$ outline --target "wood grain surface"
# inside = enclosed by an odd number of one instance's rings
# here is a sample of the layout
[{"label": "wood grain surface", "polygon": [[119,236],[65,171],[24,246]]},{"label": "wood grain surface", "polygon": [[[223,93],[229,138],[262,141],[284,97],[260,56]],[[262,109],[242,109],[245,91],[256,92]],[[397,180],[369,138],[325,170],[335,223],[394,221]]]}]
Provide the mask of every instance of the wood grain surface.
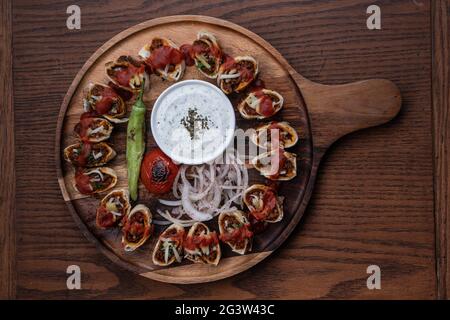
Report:
[{"label": "wood grain surface", "polygon": [[[82,12],[81,30],[66,30],[65,25],[67,3],[48,0],[38,2],[20,0],[13,3],[13,64],[16,153],[16,171],[17,297],[22,298],[277,298],[437,298],[436,253],[433,184],[433,161],[431,75],[431,7],[429,1],[376,1],[382,10],[382,30],[366,29],[366,9],[372,1],[207,1],[76,1]],[[124,29],[151,18],[177,14],[203,14],[226,19],[245,27],[261,36],[275,47],[299,73],[311,80],[327,84],[339,84],[372,78],[389,78],[400,87],[404,105],[398,117],[389,124],[355,133],[335,143],[325,157],[320,169],[316,187],[304,220],[279,250],[257,266],[237,276],[209,284],[187,285],[171,285],[145,279],[113,265],[84,238],[68,212],[59,190],[54,168],[54,140],[58,110],[64,95],[76,74],[88,57],[107,40]],[[79,265],[82,271],[82,290],[66,290],[66,267],[72,264]],[[382,272],[382,290],[368,290],[366,268],[372,264],[380,265]]]},{"label": "wood grain surface", "polygon": [[12,83],[12,36],[11,32],[12,16],[12,12],[11,3],[7,0],[0,0],[0,59],[1,63],[0,76],[0,174],[1,179],[0,188],[0,299],[14,298],[15,294],[15,272],[14,268],[15,258],[14,204],[15,198],[14,151],[14,123]]},{"label": "wood grain surface", "polygon": [[450,187],[449,183],[450,173],[450,156],[448,148],[450,144],[450,132],[449,105],[450,93],[449,42],[450,11],[449,1],[445,0],[433,1],[432,15],[433,29],[434,36],[433,41],[432,80],[433,82],[433,130],[434,152],[434,177],[436,236],[437,273],[438,281],[438,297],[444,299],[448,299],[450,287],[450,277],[449,279],[450,266],[448,262],[448,258],[450,253],[449,240],[450,224],[449,225],[450,213]]}]

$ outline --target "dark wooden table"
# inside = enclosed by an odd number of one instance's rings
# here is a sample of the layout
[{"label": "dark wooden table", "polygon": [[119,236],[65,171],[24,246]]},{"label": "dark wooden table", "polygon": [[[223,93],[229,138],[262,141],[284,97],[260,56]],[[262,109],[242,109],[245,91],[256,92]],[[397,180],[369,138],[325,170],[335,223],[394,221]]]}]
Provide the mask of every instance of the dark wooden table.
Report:
[{"label": "dark wooden table", "polygon": [[[7,298],[244,298],[342,298],[361,299],[421,298],[428,299],[447,298],[450,286],[447,261],[449,173],[449,123],[448,106],[449,90],[448,21],[450,1],[442,0],[431,3],[425,0],[377,1],[382,13],[382,30],[366,29],[366,9],[373,1],[153,1],[57,1],[1,0],[0,138],[0,297]],[[56,121],[62,99],[75,75],[89,56],[103,43],[119,32],[144,20],[174,14],[203,14],[226,19],[241,25],[260,35],[280,51],[297,71],[313,81],[335,84],[377,77],[390,79],[398,85],[403,95],[403,107],[398,117],[389,124],[355,133],[340,140],[330,149],[321,167],[315,191],[304,220],[276,253],[252,269],[232,278],[208,284],[190,285],[170,285],[141,278],[114,265],[83,237],[65,206],[56,179],[54,148]],[[80,265],[82,273],[82,290],[66,290],[66,267],[72,264]],[[66,7],[71,4],[80,5],[82,15],[81,30],[67,30],[66,25]],[[368,290],[366,268],[373,263],[381,267],[381,290]]]}]

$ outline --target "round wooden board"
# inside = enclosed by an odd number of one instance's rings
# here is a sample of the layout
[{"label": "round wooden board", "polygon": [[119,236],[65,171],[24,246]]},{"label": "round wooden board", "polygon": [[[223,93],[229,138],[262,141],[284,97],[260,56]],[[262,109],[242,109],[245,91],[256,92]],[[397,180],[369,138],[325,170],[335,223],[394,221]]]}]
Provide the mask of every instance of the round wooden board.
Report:
[{"label": "round wooden board", "polygon": [[[374,111],[362,108],[357,115],[342,109],[338,101],[329,115],[334,118],[353,116],[344,128],[339,124],[330,131],[330,135],[319,135],[313,152],[312,136],[316,131],[312,129],[305,103],[305,99],[314,114],[326,114],[327,110],[322,108],[324,102],[309,93],[317,91],[318,95],[326,97],[329,92],[337,102],[341,97],[325,86],[315,84],[303,78],[294,71],[275,49],[257,35],[232,23],[210,17],[196,16],[175,16],[156,19],[139,24],[119,34],[106,43],[92,55],[77,75],[64,98],[57,125],[56,152],[58,178],[63,196],[75,220],[86,237],[95,243],[97,247],[115,263],[146,277],[170,283],[197,283],[219,280],[239,273],[257,264],[281,245],[299,222],[311,194],[318,164],[325,148],[338,137],[355,130],[387,121],[398,112],[400,94],[393,105],[391,99]],[[101,231],[95,227],[95,212],[102,195],[96,198],[83,196],[73,188],[74,172],[72,166],[62,160],[63,148],[76,142],[73,129],[83,111],[82,102],[84,91],[89,82],[107,82],[104,65],[122,55],[136,55],[143,45],[150,42],[153,37],[160,36],[169,38],[178,44],[191,43],[199,30],[207,30],[216,35],[224,51],[232,56],[252,55],[260,62],[260,78],[265,81],[267,87],[280,92],[285,98],[284,108],[273,120],[287,120],[298,132],[300,139],[296,146],[288,150],[297,154],[298,175],[294,180],[281,183],[279,194],[285,197],[283,221],[270,225],[265,232],[255,236],[252,253],[241,256],[232,253],[228,246],[222,244],[222,259],[217,267],[185,262],[164,268],[153,265],[151,255],[156,239],[162,228],[157,227],[153,237],[143,246],[134,252],[125,254],[121,245],[121,235],[119,230]],[[108,165],[117,171],[119,179],[117,188],[127,186],[125,152],[126,124],[117,124],[110,141],[118,156]],[[378,96],[380,87],[391,98],[399,93],[383,82],[365,84],[361,82],[349,87],[340,88],[337,92],[343,92],[343,98],[361,93],[359,89],[376,88],[368,95]],[[148,109],[146,124],[153,104],[160,93],[171,84],[152,75],[150,91],[143,97]],[[139,203],[147,204],[154,212],[158,202],[140,185]],[[261,122],[245,120],[236,112],[237,126],[243,129],[254,127]],[[197,79],[208,80],[192,67],[188,67],[182,80]],[[250,170],[251,183],[264,181],[255,170]],[[147,150],[155,146],[150,130],[147,130]],[[217,218],[207,223],[212,230],[217,230]],[[240,96],[233,95],[229,97],[235,106]],[[317,130],[327,126],[318,121]],[[342,112],[334,117],[336,110]]]}]

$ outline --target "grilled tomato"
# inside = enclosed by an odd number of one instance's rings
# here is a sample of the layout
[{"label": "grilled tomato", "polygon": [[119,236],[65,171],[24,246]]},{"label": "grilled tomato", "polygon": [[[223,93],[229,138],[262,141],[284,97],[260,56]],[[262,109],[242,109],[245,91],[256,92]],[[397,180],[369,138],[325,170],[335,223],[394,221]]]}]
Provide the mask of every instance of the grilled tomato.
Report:
[{"label": "grilled tomato", "polygon": [[170,191],[178,172],[179,168],[171,159],[158,148],[156,148],[146,154],[142,162],[140,176],[142,182],[148,191],[153,194],[164,194]]}]

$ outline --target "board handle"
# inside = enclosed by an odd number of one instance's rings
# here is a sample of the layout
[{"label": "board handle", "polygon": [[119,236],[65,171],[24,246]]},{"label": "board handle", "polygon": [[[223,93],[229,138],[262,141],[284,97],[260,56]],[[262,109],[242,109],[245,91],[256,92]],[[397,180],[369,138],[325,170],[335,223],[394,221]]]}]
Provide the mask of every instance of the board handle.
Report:
[{"label": "board handle", "polygon": [[362,129],[382,124],[392,120],[399,112],[401,105],[401,95],[397,86],[391,81],[384,79],[374,79],[339,85],[325,85],[313,82],[305,78],[300,77],[297,81],[306,104],[311,121],[313,136],[314,148],[318,148],[324,151],[333,143],[338,139],[349,133]]}]

